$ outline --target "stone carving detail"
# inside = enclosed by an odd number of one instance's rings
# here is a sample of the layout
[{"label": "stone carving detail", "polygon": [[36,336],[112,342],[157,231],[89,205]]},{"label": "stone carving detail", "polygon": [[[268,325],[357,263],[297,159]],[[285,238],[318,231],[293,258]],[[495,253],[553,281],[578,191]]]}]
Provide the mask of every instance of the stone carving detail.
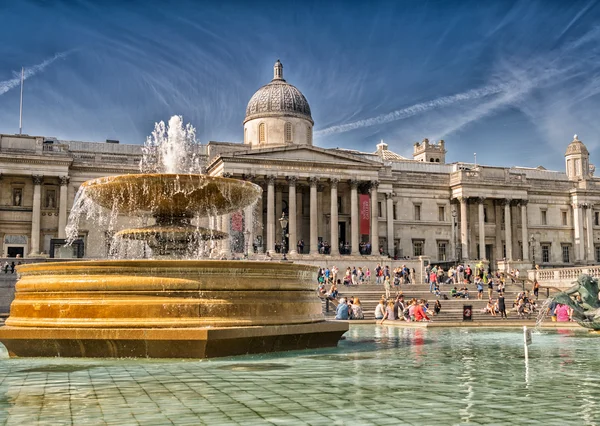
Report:
[{"label": "stone carving detail", "polygon": [[360,183],[360,181],[356,179],[353,179],[349,180],[350,185],[352,189],[357,189]]},{"label": "stone carving detail", "polygon": [[233,177],[232,173],[226,172],[224,173],[223,173],[222,177],[226,178],[230,178]]},{"label": "stone carving detail", "polygon": [[483,204],[485,201],[485,197],[476,197],[475,200],[478,204]]},{"label": "stone carving detail", "polygon": [[268,185],[274,185],[274,183],[276,178],[277,177],[273,175],[269,175],[265,177]]},{"label": "stone carving detail", "polygon": [[337,188],[339,181],[339,179],[337,178],[331,178],[330,180],[330,184],[332,188]]},{"label": "stone carving detail", "polygon": [[70,181],[70,177],[68,176],[60,176],[60,185],[68,185],[69,181]]},{"label": "stone carving detail", "polygon": [[33,184],[36,185],[41,185],[43,181],[43,175],[32,175]]},{"label": "stone carving detail", "polygon": [[502,199],[501,198],[500,203],[502,206],[510,205],[512,201],[511,199]]},{"label": "stone carving detail", "polygon": [[386,200],[388,200],[392,198],[394,194],[392,193],[385,193]]},{"label": "stone carving detail", "polygon": [[379,186],[379,181],[375,180],[371,180],[373,181],[370,181],[370,187],[371,189],[375,188],[376,190]]},{"label": "stone carving detail", "polygon": [[519,205],[522,206],[527,206],[528,204],[528,200],[519,200]]},{"label": "stone carving detail", "polygon": [[298,181],[298,177],[296,176],[288,176],[287,179],[290,187],[295,187]]},{"label": "stone carving detail", "polygon": [[308,180],[310,184],[311,187],[317,187],[318,185],[319,179],[320,181],[319,177],[309,177]]}]

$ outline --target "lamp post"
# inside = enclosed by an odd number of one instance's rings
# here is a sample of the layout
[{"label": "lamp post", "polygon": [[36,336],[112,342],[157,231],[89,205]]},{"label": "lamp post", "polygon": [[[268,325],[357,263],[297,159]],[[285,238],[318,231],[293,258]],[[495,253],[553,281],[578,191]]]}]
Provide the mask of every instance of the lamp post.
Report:
[{"label": "lamp post", "polygon": [[249,240],[250,232],[249,230],[245,230],[244,233],[245,251],[245,256],[248,260],[249,256],[249,248],[250,248],[249,244],[250,244]]},{"label": "lamp post", "polygon": [[453,224],[453,239],[454,249],[455,253],[454,254],[455,261],[458,265],[459,260],[460,261],[458,253],[457,238],[457,230],[458,232],[457,225],[457,210],[453,208],[452,212]]},{"label": "lamp post", "polygon": [[530,246],[531,250],[532,258],[532,269],[536,270],[535,269],[536,264],[535,259],[535,245],[536,239],[535,241],[535,236],[532,234],[529,239]]},{"label": "lamp post", "polygon": [[281,226],[282,232],[282,246],[283,260],[287,260],[286,255],[286,229],[288,225],[288,219],[283,211],[282,216],[279,220]]}]

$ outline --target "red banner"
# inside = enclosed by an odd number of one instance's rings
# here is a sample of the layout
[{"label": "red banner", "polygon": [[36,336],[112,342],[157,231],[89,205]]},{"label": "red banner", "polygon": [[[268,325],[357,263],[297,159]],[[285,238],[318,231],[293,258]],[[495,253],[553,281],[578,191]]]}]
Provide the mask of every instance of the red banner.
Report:
[{"label": "red banner", "polygon": [[242,211],[238,211],[231,214],[231,231],[243,232],[243,216]]},{"label": "red banner", "polygon": [[368,235],[370,232],[370,196],[367,194],[359,194],[359,204],[360,226],[360,234],[364,235]]}]

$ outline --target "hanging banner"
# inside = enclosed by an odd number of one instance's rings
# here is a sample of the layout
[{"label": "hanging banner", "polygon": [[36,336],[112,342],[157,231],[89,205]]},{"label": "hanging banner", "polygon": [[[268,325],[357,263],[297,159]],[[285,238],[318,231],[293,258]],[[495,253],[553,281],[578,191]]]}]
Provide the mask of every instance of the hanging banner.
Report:
[{"label": "hanging banner", "polygon": [[367,194],[360,194],[359,199],[360,228],[360,234],[364,235],[368,235],[370,232],[370,196]]},{"label": "hanging banner", "polygon": [[238,232],[242,232],[243,230],[243,215],[242,211],[238,211],[238,212],[231,213],[231,231]]}]

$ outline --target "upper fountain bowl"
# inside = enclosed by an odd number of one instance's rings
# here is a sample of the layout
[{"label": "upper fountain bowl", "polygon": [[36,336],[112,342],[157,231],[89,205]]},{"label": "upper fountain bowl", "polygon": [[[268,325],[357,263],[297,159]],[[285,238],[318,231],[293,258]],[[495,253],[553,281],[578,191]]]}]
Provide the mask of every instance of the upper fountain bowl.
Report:
[{"label": "upper fountain bowl", "polygon": [[262,193],[262,189],[257,185],[249,182],[234,179],[196,174],[127,174],[94,179],[84,182],[82,186],[87,196],[95,203],[108,209],[115,209],[119,212],[124,213],[149,212],[158,217],[184,217],[220,215],[238,211],[254,203]]}]

